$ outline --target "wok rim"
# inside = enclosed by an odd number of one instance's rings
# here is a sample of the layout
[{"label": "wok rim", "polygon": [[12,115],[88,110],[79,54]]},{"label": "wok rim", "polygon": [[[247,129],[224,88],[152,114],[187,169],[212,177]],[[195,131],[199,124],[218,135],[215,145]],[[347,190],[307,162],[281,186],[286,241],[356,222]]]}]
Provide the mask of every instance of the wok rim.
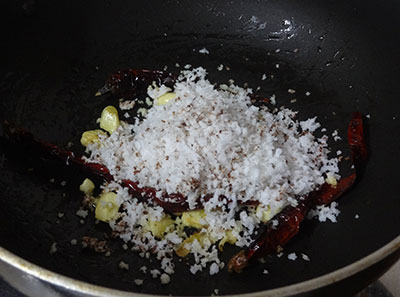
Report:
[{"label": "wok rim", "polygon": [[[250,293],[231,295],[224,296],[247,297],[266,296],[283,297],[306,292],[320,288],[340,281],[366,269],[376,263],[400,249],[400,235],[382,247],[357,261],[334,271],[312,279],[290,285],[268,290]],[[157,296],[164,296],[162,295],[147,294],[131,292],[108,288],[78,280],[68,277],[41,267],[26,260],[1,247],[0,248],[0,260],[23,272],[35,277],[41,280],[68,290],[84,294],[101,297],[109,297],[113,296],[118,297],[130,297],[137,296],[142,297]]]}]

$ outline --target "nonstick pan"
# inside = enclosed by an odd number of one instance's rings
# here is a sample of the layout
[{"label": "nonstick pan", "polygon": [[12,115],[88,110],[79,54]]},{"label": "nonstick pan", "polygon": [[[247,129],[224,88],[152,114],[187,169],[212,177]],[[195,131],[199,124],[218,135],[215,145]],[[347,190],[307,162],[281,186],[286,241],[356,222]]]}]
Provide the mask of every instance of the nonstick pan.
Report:
[{"label": "nonstick pan", "polygon": [[[239,275],[225,271],[211,277],[205,272],[192,276],[185,261],[179,262],[168,286],[138,271],[141,266],[156,267],[158,263],[124,250],[119,240],[108,240],[113,254],[109,257],[82,249],[78,241],[84,236],[106,237],[110,230],[105,224],[96,224],[91,214],[83,223],[75,214],[83,198],[78,187],[84,176],[54,164],[38,164],[30,151],[12,151],[3,144],[0,161],[0,240],[3,277],[24,289],[25,294],[35,296],[37,287],[17,280],[30,281],[40,279],[51,284],[57,294],[70,296],[74,294],[120,296],[133,292],[161,295],[209,295],[217,292],[222,295],[249,294],[256,296],[349,296],[378,277],[399,257],[400,237],[400,199],[398,191],[400,160],[399,132],[400,128],[400,50],[399,15],[400,5],[398,1],[344,0],[214,1],[61,1],[26,1],[2,1],[2,40],[0,100],[0,119],[10,121],[47,141],[82,153],[79,141],[81,132],[96,127],[95,120],[106,105],[116,104],[110,96],[94,97],[95,93],[113,71],[129,68],[163,69],[166,65],[169,71],[176,72],[186,64],[208,68],[210,81],[221,83],[233,78],[238,85],[249,84],[261,96],[276,95],[278,105],[298,110],[301,120],[315,115],[331,134],[336,128],[344,140],[330,143],[334,149],[345,149],[346,127],[353,111],[363,112],[367,133],[369,158],[356,185],[339,200],[340,215],[337,223],[322,223],[312,220],[303,223],[299,234],[286,246],[282,257],[271,256],[263,263],[255,263]],[[289,261],[286,255],[292,252],[307,254],[312,261]],[[225,262],[237,250],[231,247],[221,255]],[[122,260],[131,266],[128,271],[117,268]],[[145,279],[142,286],[134,285],[135,278]],[[57,243],[57,252],[49,254],[53,243]],[[296,89],[295,95],[288,93],[287,89]],[[204,47],[210,54],[198,53]],[[77,239],[78,245],[71,245],[71,239]],[[222,63],[224,71],[216,70]]]}]

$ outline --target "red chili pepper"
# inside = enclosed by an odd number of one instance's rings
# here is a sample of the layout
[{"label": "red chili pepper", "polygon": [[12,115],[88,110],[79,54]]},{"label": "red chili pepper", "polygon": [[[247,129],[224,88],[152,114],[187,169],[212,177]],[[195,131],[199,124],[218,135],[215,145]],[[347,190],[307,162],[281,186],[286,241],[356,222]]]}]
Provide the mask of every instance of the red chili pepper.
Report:
[{"label": "red chili pepper", "polygon": [[[249,263],[253,259],[278,252],[286,243],[298,233],[300,225],[309,210],[319,205],[324,205],[330,203],[339,197],[352,186],[356,178],[355,172],[349,176],[340,180],[335,187],[325,183],[316,191],[311,192],[308,196],[298,199],[298,204],[296,207],[292,206],[287,206],[271,220],[263,226],[264,230],[256,240],[246,249],[241,251],[231,258],[228,264],[228,271],[241,272]],[[348,140],[354,164],[358,166],[359,162],[367,159],[367,152],[363,132],[363,126],[362,115],[359,113],[354,113],[348,127]],[[274,226],[273,221],[277,220],[278,224]]]},{"label": "red chili pepper", "polygon": [[30,133],[21,129],[19,129],[11,125],[9,122],[5,121],[3,127],[4,125],[4,131],[10,141],[18,146],[27,147],[29,151],[33,150],[46,157],[57,159],[61,161],[65,164],[74,166],[85,172],[89,173],[89,174],[109,181],[113,179],[107,167],[100,164],[86,162],[82,157],[76,157],[73,152],[63,150],[56,146],[56,145],[44,142],[37,139]]},{"label": "red chili pepper", "polygon": [[128,188],[128,191],[131,196],[136,198],[140,201],[144,202],[149,200],[153,201],[158,205],[164,208],[168,212],[173,213],[187,211],[189,207],[186,197],[179,193],[169,194],[164,193],[161,197],[157,197],[156,193],[156,189],[150,187],[146,187],[140,188],[137,183],[130,180],[122,180],[122,186]]},{"label": "red chili pepper", "polygon": [[356,178],[356,174],[354,171],[354,173],[347,177],[340,180],[337,185],[338,186],[334,187],[327,183],[324,183],[318,191],[312,194],[313,203],[316,205],[325,205],[330,203],[335,200],[339,197],[352,186]]},{"label": "red chili pepper", "polygon": [[[298,205],[294,207],[290,205],[285,208],[265,225],[264,230],[256,240],[246,250],[242,250],[229,260],[228,267],[229,271],[241,272],[248,264],[251,259],[278,252],[286,243],[298,233],[301,223],[310,209],[318,205],[330,203],[339,197],[353,185],[356,176],[354,172],[353,174],[339,181],[335,188],[325,183],[319,190],[312,192],[303,199],[298,199]],[[277,221],[278,224],[275,227],[273,221]]]},{"label": "red chili pepper", "polygon": [[[137,182],[126,180],[122,180],[122,186],[128,188],[129,194],[134,197],[143,202],[150,200],[154,202],[168,212],[173,213],[182,212],[190,210],[189,205],[186,198],[187,197],[180,193],[174,193],[170,194],[164,193],[158,198],[156,194],[156,189],[149,187],[139,187]],[[213,197],[209,194],[197,199],[197,203],[194,209],[199,209],[203,208],[203,201],[207,201]],[[251,201],[248,201],[240,205],[256,205],[259,203]],[[222,200],[227,198],[221,195],[218,199]]]},{"label": "red chili pepper", "polygon": [[152,70],[143,70],[127,69],[129,70],[118,71],[112,74],[104,86],[97,91],[96,96],[100,96],[106,93],[110,92],[117,96],[128,100],[136,98],[138,94],[142,91],[146,91],[148,86],[154,81],[159,85],[164,84],[168,86],[173,84],[175,81],[175,76],[172,74],[164,71]]},{"label": "red chili pepper", "polygon": [[348,142],[350,147],[353,160],[356,166],[360,162],[367,159],[367,155],[368,155],[365,141],[364,136],[364,129],[363,125],[362,114],[358,112],[354,112],[352,118],[348,127]]}]

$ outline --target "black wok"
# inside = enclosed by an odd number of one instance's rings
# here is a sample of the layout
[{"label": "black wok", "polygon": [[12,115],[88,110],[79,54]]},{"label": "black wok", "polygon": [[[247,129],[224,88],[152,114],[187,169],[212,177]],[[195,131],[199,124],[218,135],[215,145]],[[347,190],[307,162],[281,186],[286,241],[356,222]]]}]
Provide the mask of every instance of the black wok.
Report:
[{"label": "black wok", "polygon": [[[91,215],[83,225],[75,214],[82,198],[77,188],[83,176],[50,164],[37,167],[33,157],[27,150],[20,159],[4,148],[0,160],[0,239],[2,263],[11,263],[11,269],[33,275],[62,287],[64,291],[73,290],[97,295],[118,294],[103,287],[132,292],[183,295],[209,295],[217,288],[221,294],[240,294],[254,292],[258,295],[284,296],[299,293],[305,296],[346,296],[356,292],[383,273],[399,257],[400,235],[400,201],[398,190],[400,107],[400,49],[399,17],[400,2],[363,0],[339,1],[303,0],[255,1],[41,1],[3,1],[2,6],[2,42],[0,100],[0,119],[11,121],[49,142],[64,146],[73,141],[72,151],[82,152],[79,142],[81,132],[96,127],[95,121],[104,106],[115,103],[111,97],[94,97],[94,93],[114,70],[129,68],[161,69],[167,64],[169,71],[176,71],[175,64],[207,67],[211,81],[224,82],[231,78],[239,85],[247,83],[262,96],[276,94],[278,103],[300,111],[299,117],[304,118],[316,115],[330,133],[336,128],[344,139],[351,112],[360,111],[366,116],[370,157],[355,187],[339,199],[341,213],[336,224],[311,221],[304,222],[300,232],[285,248],[285,254],[292,252],[308,254],[312,261],[290,261],[285,257],[269,257],[265,264],[255,263],[241,274],[230,274],[225,270],[212,278],[205,272],[192,277],[185,262],[178,262],[171,284],[164,286],[138,270],[143,264],[150,267],[158,265],[121,248],[121,241],[110,239],[111,257],[82,250],[80,245],[71,245],[71,240],[87,235],[104,238],[109,230],[105,224],[95,224]],[[118,263],[123,260],[131,265],[128,271],[119,270]],[[221,256],[225,261],[237,250],[230,248]],[[136,286],[132,281],[137,278],[145,278],[144,286]],[[48,250],[57,241],[57,252],[50,255]],[[220,64],[230,67],[230,71],[216,71]],[[343,142],[333,142],[333,148],[343,148]],[[204,47],[210,51],[209,56],[198,53]],[[265,82],[260,79],[264,73],[270,76]],[[287,92],[288,88],[297,90],[294,96]],[[61,277],[57,274],[81,281],[77,282]],[[29,265],[13,255],[35,264]],[[7,278],[6,269],[1,269],[3,276]],[[68,186],[59,185],[65,180]]]}]

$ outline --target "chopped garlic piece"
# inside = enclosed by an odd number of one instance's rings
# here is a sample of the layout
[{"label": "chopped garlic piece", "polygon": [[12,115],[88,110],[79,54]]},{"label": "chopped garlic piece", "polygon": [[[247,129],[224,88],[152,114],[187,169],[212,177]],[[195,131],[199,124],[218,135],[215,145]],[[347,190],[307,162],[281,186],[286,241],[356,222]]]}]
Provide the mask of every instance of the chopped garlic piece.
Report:
[{"label": "chopped garlic piece", "polygon": [[237,239],[236,237],[231,230],[229,231],[227,231],[226,234],[223,239],[222,238],[218,245],[218,249],[221,251],[223,251],[223,247],[225,244],[226,243],[232,244],[232,245],[236,243]]},{"label": "chopped garlic piece", "polygon": [[337,186],[337,182],[336,178],[332,175],[329,175],[328,173],[328,177],[325,179],[326,183],[327,183],[333,187],[335,188]]},{"label": "chopped garlic piece", "polygon": [[282,210],[282,207],[278,207],[271,209],[271,207],[260,204],[259,204],[256,209],[256,215],[260,220],[261,222],[265,222],[264,223],[269,221],[277,214]]},{"label": "chopped garlic piece", "polygon": [[256,212],[256,216],[264,223],[268,221],[272,218],[272,214],[271,210],[269,206],[265,206],[260,204],[260,205],[257,206]]},{"label": "chopped garlic piece", "polygon": [[200,245],[203,245],[203,243],[208,237],[206,233],[199,233],[201,232],[193,234],[191,236],[184,240],[176,250],[177,251],[175,251],[178,256],[183,257],[187,256],[191,251],[186,247],[189,246],[196,240]]},{"label": "chopped garlic piece", "polygon": [[113,106],[108,106],[103,109],[100,120],[100,127],[110,133],[110,134],[114,132],[119,127],[120,123],[117,109]]},{"label": "chopped garlic piece", "polygon": [[169,92],[162,95],[157,98],[156,103],[158,105],[164,105],[168,103],[170,101],[176,98],[176,94],[172,92]]},{"label": "chopped garlic piece", "polygon": [[87,195],[92,195],[95,188],[95,186],[93,182],[90,179],[86,178],[80,186],[79,188],[80,190],[81,191]]},{"label": "chopped garlic piece", "polygon": [[171,219],[170,216],[166,216],[159,221],[149,221],[149,226],[150,230],[155,237],[159,238],[163,238],[164,233],[168,231],[168,228],[172,227],[173,223],[174,225],[174,220]]},{"label": "chopped garlic piece", "polygon": [[99,129],[95,130],[92,130],[86,131],[82,134],[81,139],[80,141],[82,145],[86,147],[87,146],[90,144],[97,143],[101,140],[99,140],[99,135],[106,135],[105,132]]},{"label": "chopped garlic piece", "polygon": [[182,216],[182,222],[184,226],[193,227],[199,229],[201,229],[205,224],[204,218],[206,217],[205,212],[202,208],[201,210],[188,211],[183,213]]},{"label": "chopped garlic piece", "polygon": [[119,208],[119,206],[116,200],[117,194],[112,192],[101,194],[97,201],[96,205],[95,214],[96,219],[97,219],[101,221],[107,222],[115,218],[118,212]]}]

